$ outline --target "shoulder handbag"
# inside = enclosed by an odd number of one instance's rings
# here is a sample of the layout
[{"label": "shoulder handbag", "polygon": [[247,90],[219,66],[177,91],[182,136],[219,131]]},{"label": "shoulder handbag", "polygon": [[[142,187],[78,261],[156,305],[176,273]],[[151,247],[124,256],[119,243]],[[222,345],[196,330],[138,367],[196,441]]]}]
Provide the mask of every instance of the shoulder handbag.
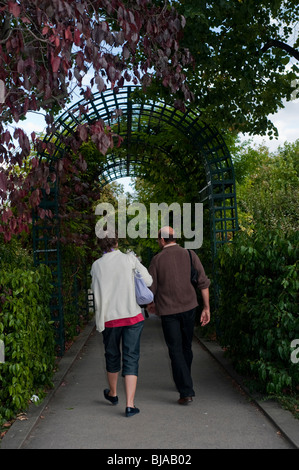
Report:
[{"label": "shoulder handbag", "polygon": [[191,273],[190,278],[191,282],[195,289],[196,287],[197,289],[198,281],[198,273],[197,269],[193,266],[192,259],[192,257],[189,249],[188,248],[189,258],[190,256],[191,268]]},{"label": "shoulder handbag", "polygon": [[135,292],[137,304],[140,306],[147,305],[151,303],[153,301],[154,297],[152,292],[146,285],[139,271],[135,270],[134,276],[135,286]]}]

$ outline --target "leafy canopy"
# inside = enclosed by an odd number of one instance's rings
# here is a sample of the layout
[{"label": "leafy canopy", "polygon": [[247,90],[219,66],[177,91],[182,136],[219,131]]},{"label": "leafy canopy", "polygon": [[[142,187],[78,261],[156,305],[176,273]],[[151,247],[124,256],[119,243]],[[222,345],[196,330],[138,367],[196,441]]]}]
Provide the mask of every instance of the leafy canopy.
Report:
[{"label": "leafy canopy", "polygon": [[269,118],[269,114],[274,114],[284,106],[284,100],[291,100],[298,96],[299,72],[298,66],[299,54],[298,22],[299,16],[299,5],[297,0],[265,0],[261,1],[251,0],[221,0],[213,2],[186,0],[178,0],[172,3],[186,19],[182,44],[190,50],[195,64],[186,70],[187,82],[195,96],[194,105],[199,106],[204,112],[205,120],[216,125],[220,129],[235,131],[245,133],[275,136],[277,132]]},{"label": "leafy canopy", "polygon": [[[32,159],[32,171],[26,175],[14,170],[16,165],[21,166],[30,153],[30,140],[28,135],[15,125],[30,111],[46,113],[47,133],[54,132],[54,116],[68,104],[73,88],[78,87],[84,98],[90,98],[93,90],[103,92],[107,87],[118,88],[129,82],[142,83],[145,87],[149,85],[153,71],[173,93],[181,89],[185,102],[193,98],[185,83],[185,75],[183,69],[191,60],[189,51],[180,47],[179,40],[186,20],[169,4],[156,5],[150,0],[123,1],[119,0],[98,0],[91,2],[87,0],[29,0],[19,1],[9,0],[0,2],[0,162],[2,166],[0,176],[0,205],[2,201],[2,231],[8,240],[12,233],[20,233],[30,221],[31,208],[38,207],[42,190],[49,191],[49,180],[53,181],[67,169],[63,164],[58,165],[51,174],[45,162],[40,163],[37,159]],[[105,154],[108,148],[113,146],[113,135],[101,120],[82,127],[71,137],[62,143],[70,154],[80,153],[81,144],[91,138],[96,144],[100,152]],[[53,144],[43,142],[32,132],[31,137],[37,151],[51,156],[55,150]],[[29,192],[36,187],[32,197]],[[83,106],[79,112],[86,112]]]}]

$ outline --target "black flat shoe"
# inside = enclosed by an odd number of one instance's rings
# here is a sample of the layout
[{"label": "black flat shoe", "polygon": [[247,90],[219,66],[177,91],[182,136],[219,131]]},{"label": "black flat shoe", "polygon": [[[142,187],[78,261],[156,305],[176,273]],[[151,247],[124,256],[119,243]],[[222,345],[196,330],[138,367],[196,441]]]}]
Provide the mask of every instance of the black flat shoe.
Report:
[{"label": "black flat shoe", "polygon": [[134,407],[126,407],[126,417],[130,417],[135,415],[136,414],[137,414],[141,411],[138,408]]},{"label": "black flat shoe", "polygon": [[105,389],[104,392],[104,396],[107,400],[111,402],[112,405],[117,405],[118,403],[118,396],[112,397],[114,396],[109,396],[110,389],[109,391],[109,389]]}]

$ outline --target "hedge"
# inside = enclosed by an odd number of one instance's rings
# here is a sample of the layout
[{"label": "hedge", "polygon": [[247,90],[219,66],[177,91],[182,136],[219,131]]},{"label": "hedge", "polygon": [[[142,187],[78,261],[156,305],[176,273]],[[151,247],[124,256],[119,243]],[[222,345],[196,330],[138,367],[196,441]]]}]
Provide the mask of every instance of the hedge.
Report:
[{"label": "hedge", "polygon": [[[4,341],[5,351],[5,362],[0,364],[0,424],[14,417],[18,412],[26,410],[33,393],[41,397],[46,388],[50,386],[55,363],[54,350],[54,339],[53,328],[50,321],[49,302],[51,291],[51,275],[49,269],[43,265],[37,268],[30,266],[26,269],[20,261],[20,268],[7,263],[7,258],[0,268],[0,340]],[[15,259],[13,264],[17,264]]]},{"label": "hedge", "polygon": [[268,231],[261,228],[253,234],[239,233],[232,243],[225,246],[220,250],[218,258],[219,279],[221,290],[220,304],[218,314],[220,327],[219,342],[226,350],[238,371],[254,380],[256,388],[269,394],[278,394],[299,389],[299,354],[291,347],[299,337],[298,289],[299,285],[298,271],[299,237],[297,232],[285,234],[280,231]]}]

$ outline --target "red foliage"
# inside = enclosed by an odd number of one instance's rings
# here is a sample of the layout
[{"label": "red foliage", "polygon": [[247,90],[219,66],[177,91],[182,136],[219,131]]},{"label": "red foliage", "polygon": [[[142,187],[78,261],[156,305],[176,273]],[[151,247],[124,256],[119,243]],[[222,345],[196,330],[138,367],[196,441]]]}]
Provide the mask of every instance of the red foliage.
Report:
[{"label": "red foliage", "polygon": [[[0,104],[0,162],[3,166],[0,175],[0,205],[2,200],[2,223],[0,230],[7,241],[13,233],[20,233],[30,221],[31,209],[39,205],[41,198],[41,189],[49,190],[49,169],[45,163],[39,163],[33,158],[28,176],[14,170],[16,163],[21,168],[24,160],[30,153],[30,142],[23,130],[16,128],[12,135],[7,123],[16,123],[30,111],[42,110],[47,113],[48,134],[53,130],[53,115],[66,106],[71,86],[81,86],[82,94],[87,98],[91,97],[94,85],[100,91],[104,91],[109,84],[112,88],[122,87],[127,80],[148,85],[151,81],[153,68],[156,76],[173,93],[180,92],[184,101],[191,100],[192,95],[185,83],[184,67],[192,61],[189,51],[180,49],[179,43],[185,21],[172,6],[166,5],[162,8],[155,7],[151,0],[129,0],[124,3],[120,0],[96,0],[92,2],[85,0],[28,0],[16,1],[11,0],[0,2],[0,83],[4,84],[5,97]],[[70,144],[71,150],[78,149],[83,141],[90,137],[103,155],[113,143],[113,136],[101,121],[88,126],[80,126],[75,138]],[[53,150],[50,144],[41,143],[33,134],[32,139],[37,149],[46,146],[50,156]],[[90,70],[94,71],[89,86],[82,86],[83,76]],[[10,209],[4,207],[9,200]]]}]

